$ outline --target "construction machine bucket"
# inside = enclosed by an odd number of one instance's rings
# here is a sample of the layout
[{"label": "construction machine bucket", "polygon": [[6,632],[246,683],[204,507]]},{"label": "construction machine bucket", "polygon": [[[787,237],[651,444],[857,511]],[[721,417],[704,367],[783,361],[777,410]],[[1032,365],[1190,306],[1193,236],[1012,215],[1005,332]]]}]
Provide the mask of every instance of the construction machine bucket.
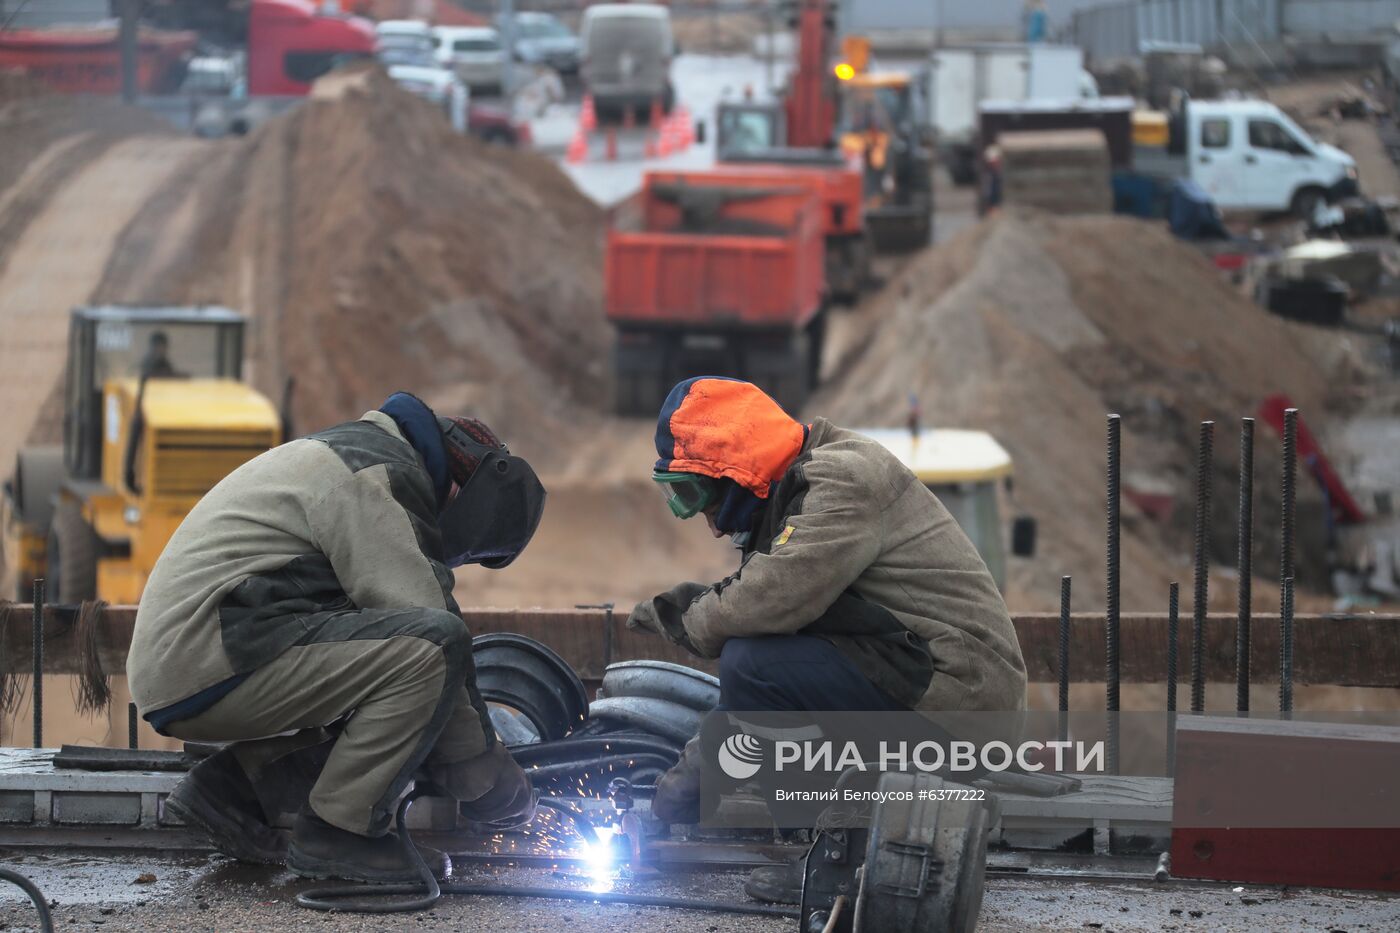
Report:
[{"label": "construction machine bucket", "polygon": [[875,250],[879,253],[896,253],[911,252],[930,245],[932,233],[932,221],[931,212],[927,206],[905,205],[888,205],[866,211],[866,221]]}]

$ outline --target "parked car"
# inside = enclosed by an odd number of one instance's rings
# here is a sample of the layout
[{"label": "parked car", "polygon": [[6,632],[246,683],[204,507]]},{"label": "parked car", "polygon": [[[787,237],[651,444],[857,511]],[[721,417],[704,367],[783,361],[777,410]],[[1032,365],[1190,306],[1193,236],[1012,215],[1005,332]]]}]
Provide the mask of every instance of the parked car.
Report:
[{"label": "parked car", "polygon": [[670,79],[670,68],[674,47],[669,8],[654,4],[628,4],[607,3],[590,6],[585,10],[580,33],[582,56],[580,69],[585,90],[592,94],[599,118],[613,119],[630,108],[644,117],[654,101],[660,101],[663,109],[669,111],[674,94]]},{"label": "parked car", "polygon": [[462,133],[467,132],[468,124],[467,116],[470,91],[454,72],[439,64],[432,47],[432,35],[426,24],[409,21],[383,21],[377,29],[379,40],[378,57],[391,78],[407,91],[441,108],[455,130]]},{"label": "parked car", "polygon": [[486,27],[462,27],[440,26],[433,29],[433,42],[435,55],[441,66],[452,70],[467,85],[475,90],[498,95],[502,89],[505,53],[497,30]]},{"label": "parked car", "polygon": [[1189,101],[1180,113],[1169,115],[1170,137],[1166,148],[1139,146],[1134,149],[1134,169],[1140,173],[1171,178],[1186,177],[1198,183],[1223,210],[1290,211],[1300,218],[1311,222],[1319,206],[1359,192],[1356,162],[1347,152],[1313,138],[1274,104],[1261,100]]},{"label": "parked car", "polygon": [[[530,65],[544,65],[564,75],[572,75],[578,73],[581,54],[580,40],[557,18],[551,14],[542,12],[521,12],[514,15],[512,22],[514,27],[512,39],[514,59]],[[507,34],[507,17],[498,17],[498,28],[503,36]]]}]

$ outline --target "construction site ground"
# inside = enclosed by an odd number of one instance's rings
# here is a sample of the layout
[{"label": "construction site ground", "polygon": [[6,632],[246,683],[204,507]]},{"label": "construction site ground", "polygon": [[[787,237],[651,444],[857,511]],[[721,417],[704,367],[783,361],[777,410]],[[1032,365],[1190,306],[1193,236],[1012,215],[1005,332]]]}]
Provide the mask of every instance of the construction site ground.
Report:
[{"label": "construction site ground", "polygon": [[[316,913],[293,905],[294,894],[312,885],[281,871],[240,865],[218,857],[118,856],[68,852],[5,859],[6,865],[26,873],[54,898],[55,929],[99,929],[108,933],[144,933],[151,930],[244,931],[299,928],[368,931],[386,928],[384,916]],[[1031,881],[991,878],[987,884],[979,930],[983,933],[1061,933],[1072,930],[1130,933],[1252,933],[1261,929],[1279,933],[1390,933],[1400,922],[1400,904],[1390,898],[1350,892],[1149,882]],[[395,928],[548,933],[573,927],[621,933],[750,933],[792,933],[794,920],[636,906],[521,898],[446,896],[431,910],[395,920]],[[614,891],[735,903],[746,902],[740,873],[671,874],[643,882],[618,881]],[[455,870],[454,881],[495,885],[588,888],[589,881],[569,869],[469,865]],[[0,929],[19,931],[33,927],[33,908],[12,888],[0,887]]]}]

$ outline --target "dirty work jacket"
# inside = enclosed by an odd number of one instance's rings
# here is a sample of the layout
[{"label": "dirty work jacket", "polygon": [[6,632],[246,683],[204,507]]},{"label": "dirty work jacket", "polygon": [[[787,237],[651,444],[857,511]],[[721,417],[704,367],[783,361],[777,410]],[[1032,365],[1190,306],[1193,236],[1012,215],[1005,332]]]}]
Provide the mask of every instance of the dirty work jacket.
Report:
[{"label": "dirty work jacket", "polygon": [[[816,418],[800,454],[775,487],[738,572],[700,592],[680,615],[686,634],[700,655],[716,658],[728,638],[801,632],[826,638],[887,693],[916,709],[958,711],[1025,709],[1026,674],[1022,655],[1005,603],[978,552],[938,498],[877,441]],[[911,684],[910,648],[928,653],[932,670]]]},{"label": "dirty work jacket", "polygon": [[452,595],[453,575],[443,561],[434,487],[418,455],[389,416],[373,410],[360,419],[278,446],[237,468],[203,497],[182,522],[154,567],[140,601],[127,668],[133,698],[145,717],[185,700],[178,711],[186,717],[212,705],[247,675],[294,645],[314,641],[330,610],[426,608],[459,611]]}]

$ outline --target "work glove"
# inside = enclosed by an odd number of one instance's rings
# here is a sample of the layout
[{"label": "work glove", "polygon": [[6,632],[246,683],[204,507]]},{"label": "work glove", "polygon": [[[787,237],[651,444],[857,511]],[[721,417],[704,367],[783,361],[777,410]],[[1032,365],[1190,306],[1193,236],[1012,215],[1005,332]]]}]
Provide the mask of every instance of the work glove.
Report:
[{"label": "work glove", "polygon": [[684,611],[701,595],[710,588],[706,585],[690,582],[682,583],[655,597],[638,603],[629,616],[626,624],[629,629],[652,632],[694,654],[698,654],[685,629],[683,622]]},{"label": "work glove", "polygon": [[[446,786],[451,793],[458,796],[460,814],[481,832],[504,832],[520,828],[530,823],[535,816],[537,796],[526,774],[500,742],[496,742],[489,750],[476,758],[447,766],[450,773]],[[466,797],[479,788],[486,788],[476,796]]]}]

